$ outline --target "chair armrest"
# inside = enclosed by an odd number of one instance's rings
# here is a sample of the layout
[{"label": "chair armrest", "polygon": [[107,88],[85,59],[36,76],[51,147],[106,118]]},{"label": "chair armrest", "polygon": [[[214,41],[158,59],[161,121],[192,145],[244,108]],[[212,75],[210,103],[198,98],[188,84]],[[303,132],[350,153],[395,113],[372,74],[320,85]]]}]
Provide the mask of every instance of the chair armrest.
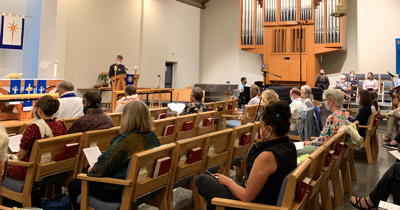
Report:
[{"label": "chair armrest", "polygon": [[31,162],[22,161],[18,160],[13,160],[9,159],[8,162],[9,165],[14,165],[19,166],[28,167],[28,168],[33,166],[35,164]]},{"label": "chair armrest", "polygon": [[113,184],[125,186],[129,186],[133,183],[131,181],[127,180],[113,178],[107,177],[100,177],[102,178],[96,177],[91,177],[86,175],[88,174],[80,173],[82,174],[78,174],[77,177],[79,179],[87,181],[98,182],[110,184]]},{"label": "chair armrest", "polygon": [[297,141],[301,141],[300,136],[295,135],[291,135],[289,134],[288,136],[290,140]]},{"label": "chair armrest", "polygon": [[369,128],[369,126],[363,125],[358,125],[358,128]]},{"label": "chair armrest", "polygon": [[220,116],[223,118],[238,118],[241,116],[237,115],[226,115],[224,114]]},{"label": "chair armrest", "polygon": [[288,208],[276,207],[278,206],[272,206],[254,203],[227,199],[219,198],[213,198],[212,200],[212,204],[218,206],[222,206],[226,207],[242,209],[253,210],[262,210],[260,209],[267,210],[283,210]]}]

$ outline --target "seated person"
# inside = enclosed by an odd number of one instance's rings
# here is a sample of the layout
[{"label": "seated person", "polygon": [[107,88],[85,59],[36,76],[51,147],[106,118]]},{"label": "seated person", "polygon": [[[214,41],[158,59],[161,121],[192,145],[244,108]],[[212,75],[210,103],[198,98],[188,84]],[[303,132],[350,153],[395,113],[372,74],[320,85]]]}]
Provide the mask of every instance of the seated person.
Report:
[{"label": "seated person", "polygon": [[318,75],[318,76],[315,83],[315,87],[318,87],[322,89],[323,91],[329,88],[330,84],[329,78],[326,76],[325,71],[326,70],[322,69],[320,71],[320,75]]},{"label": "seated person", "polygon": [[79,97],[75,94],[74,89],[74,85],[69,81],[62,81],[57,85],[56,90],[57,94],[58,92],[59,98],[60,106],[57,113],[53,116],[59,119],[63,119],[79,117],[84,115],[83,111],[82,98]]},{"label": "seated person", "polygon": [[299,119],[300,115],[301,112],[307,108],[304,104],[303,102],[303,98],[301,96],[301,91],[297,88],[292,88],[290,91],[291,104],[288,106],[290,106],[291,114],[291,122],[290,131],[293,132],[297,133],[297,120]]},{"label": "seated person", "polygon": [[378,94],[375,92],[370,92],[372,100],[372,105],[373,103],[372,110],[373,112],[378,111],[380,110],[378,102]]},{"label": "seated person", "polygon": [[248,105],[256,105],[260,104],[261,97],[260,96],[260,90],[258,86],[254,84],[250,87],[250,95],[251,99],[248,103]]},{"label": "seated person", "polygon": [[368,197],[360,197],[350,196],[349,199],[350,203],[357,209],[378,209],[379,201],[387,201],[388,197],[392,195],[394,205],[400,205],[400,162],[396,162],[392,167],[388,169],[379,181],[372,192],[371,191]]},{"label": "seated person", "polygon": [[262,113],[266,106],[267,107],[270,103],[277,102],[280,100],[278,95],[274,90],[270,89],[267,89],[263,91],[261,95],[261,106],[259,110],[258,116],[257,117],[257,121],[260,121],[262,117]]},{"label": "seated person", "polygon": [[9,139],[8,135],[4,127],[0,126],[0,179],[1,181],[4,175],[7,158],[7,154]]},{"label": "seated person", "polygon": [[[135,153],[151,149],[160,146],[159,140],[153,131],[154,129],[153,121],[150,115],[147,105],[140,101],[133,101],[124,107],[121,124],[120,134],[113,139],[108,149],[102,153],[93,167],[88,169],[88,176],[99,177],[110,177],[120,179],[125,179],[128,169],[129,162],[132,155]],[[90,195],[104,201],[111,202],[121,202],[123,189],[122,186],[91,182],[89,185],[89,191]],[[79,210],[80,208],[77,199],[81,192],[81,180],[72,180],[68,186],[68,191],[74,210]]]},{"label": "seated person", "polygon": [[98,92],[86,92],[83,97],[84,113],[85,115],[80,118],[75,120],[71,127],[69,128],[68,133],[73,133],[84,132],[94,130],[107,129],[113,127],[113,123],[111,117],[103,113],[103,111],[100,106],[102,100]]},{"label": "seated person", "polygon": [[374,80],[374,76],[372,72],[369,72],[367,75],[367,81],[366,79],[363,83],[363,89],[365,90],[374,91],[376,92],[378,90],[379,86],[378,82],[375,78]]},{"label": "seated person", "polygon": [[329,89],[324,92],[324,98],[326,98],[325,106],[328,110],[332,112],[328,117],[319,137],[312,141],[304,141],[305,146],[304,149],[298,151],[298,155],[311,154],[315,149],[326,141],[332,136],[336,134],[342,126],[349,125],[350,123],[346,117],[343,111],[341,111],[344,101],[344,93],[337,89]]},{"label": "seated person", "polygon": [[191,94],[191,103],[187,104],[183,111],[179,114],[182,115],[192,114],[195,113],[206,112],[208,111],[208,107],[207,106],[203,104],[202,99],[203,101],[203,91],[201,88],[197,87],[194,87]]},{"label": "seated person", "polygon": [[[358,95],[359,97],[359,110],[357,115],[356,118],[352,118],[349,113],[350,112],[345,112],[345,114],[349,121],[352,122],[358,121],[360,126],[361,125],[368,125],[368,120],[372,113],[371,107],[372,105],[372,100],[370,92],[365,90],[360,90]],[[364,128],[359,128],[359,134],[363,137],[367,136],[366,135],[366,129]]]},{"label": "seated person", "polygon": [[341,75],[340,78],[340,80],[336,82],[336,84],[335,88],[338,89],[342,90],[345,94],[346,99],[349,99],[350,97],[351,86],[349,82],[348,83],[346,75]]},{"label": "seated person", "polygon": [[303,87],[302,85],[300,89],[301,95],[302,99],[303,97],[303,102],[308,108],[312,108],[314,107],[313,100],[311,97],[312,96],[312,92],[311,87],[307,85],[303,85]]},{"label": "seated person", "polygon": [[125,89],[125,96],[121,98],[121,99],[117,101],[117,105],[115,110],[113,111],[117,113],[119,112],[122,112],[125,105],[130,102],[133,101],[137,101],[141,100],[139,95],[137,94],[137,90],[135,86],[131,85],[127,85]]},{"label": "seated person", "polygon": [[354,71],[350,71],[349,74],[348,81],[351,87],[351,95],[354,96],[356,95],[356,93],[358,86],[359,81],[357,77],[356,76]]},{"label": "seated person", "polygon": [[[398,147],[398,143],[400,140],[400,134],[397,134],[397,131],[398,123],[400,119],[400,108],[399,104],[400,98],[400,87],[396,87],[398,88],[393,89],[390,94],[392,98],[392,105],[394,109],[380,116],[381,119],[387,118],[387,127],[384,135],[385,135],[383,139],[385,143],[384,146],[385,147],[389,149],[397,149]],[[395,136],[395,138],[392,137]]]},{"label": "seated person", "polygon": [[[34,107],[33,112],[35,116],[36,120],[24,130],[20,145],[20,149],[17,155],[18,159],[22,161],[28,161],[30,157],[31,150],[35,141],[40,139],[49,138],[67,134],[67,129],[63,122],[56,120],[53,116],[57,111],[59,109],[60,103],[58,100],[49,95],[45,95],[38,99]],[[13,165],[8,166],[7,176],[17,179],[24,180],[26,173],[26,167],[19,166]]]},{"label": "seated person", "polygon": [[218,173],[214,174],[217,178],[207,174],[203,174],[196,177],[195,182],[199,194],[204,197],[207,203],[207,209],[216,209],[211,204],[211,200],[215,197],[225,198],[271,205],[276,205],[282,183],[286,176],[297,166],[296,149],[294,145],[287,136],[290,124],[289,120],[291,115],[289,107],[286,102],[277,102],[269,104],[264,110],[262,120],[262,127],[260,130],[261,137],[263,140],[258,142],[249,150],[246,162],[246,174],[243,181],[244,185],[237,184],[234,180],[224,175]]}]

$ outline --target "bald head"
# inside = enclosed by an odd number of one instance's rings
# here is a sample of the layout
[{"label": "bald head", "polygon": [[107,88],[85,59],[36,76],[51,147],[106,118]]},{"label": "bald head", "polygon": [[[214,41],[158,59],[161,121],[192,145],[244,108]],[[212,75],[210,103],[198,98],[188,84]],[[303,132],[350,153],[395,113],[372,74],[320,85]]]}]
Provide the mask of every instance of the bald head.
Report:
[{"label": "bald head", "polygon": [[64,80],[66,81],[62,81],[58,83],[56,89],[57,93],[61,96],[63,93],[71,91],[74,91],[74,86],[72,82],[68,81]]}]

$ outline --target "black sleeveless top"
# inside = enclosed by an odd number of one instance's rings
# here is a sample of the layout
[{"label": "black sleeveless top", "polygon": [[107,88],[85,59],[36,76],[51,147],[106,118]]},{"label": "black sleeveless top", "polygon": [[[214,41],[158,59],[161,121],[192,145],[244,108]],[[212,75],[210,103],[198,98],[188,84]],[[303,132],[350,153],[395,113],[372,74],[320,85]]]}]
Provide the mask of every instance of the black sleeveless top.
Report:
[{"label": "black sleeveless top", "polygon": [[253,145],[249,150],[247,159],[246,164],[246,175],[245,179],[246,181],[253,166],[255,160],[261,152],[268,151],[272,152],[277,162],[277,168],[275,172],[269,176],[264,186],[260,192],[257,196],[252,202],[271,205],[276,205],[279,195],[282,183],[284,179],[292,170],[296,168],[297,164],[297,152],[294,143],[290,141],[288,137],[283,137],[274,140],[262,142],[258,142]]}]

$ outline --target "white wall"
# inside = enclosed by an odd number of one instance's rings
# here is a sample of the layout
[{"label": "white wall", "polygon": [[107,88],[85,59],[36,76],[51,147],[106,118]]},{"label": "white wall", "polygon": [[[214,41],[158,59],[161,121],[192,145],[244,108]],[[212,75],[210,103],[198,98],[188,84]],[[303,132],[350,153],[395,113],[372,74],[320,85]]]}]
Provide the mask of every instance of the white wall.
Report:
[{"label": "white wall", "polygon": [[212,0],[207,3],[206,9],[201,11],[201,47],[200,82],[208,84],[225,84],[226,81],[231,81],[232,84],[239,83],[242,76],[247,76],[249,83],[253,83],[254,81],[263,80],[261,69],[262,58],[261,55],[242,51],[239,48],[240,20],[240,0]]},{"label": "white wall", "polygon": [[16,14],[20,14],[33,17],[25,19],[25,24],[23,45],[23,50],[7,49],[0,49],[0,78],[4,77],[6,74],[14,72],[23,73],[23,78],[35,78],[37,75],[38,57],[39,45],[41,9],[41,0],[0,0],[0,12],[3,12]]}]

